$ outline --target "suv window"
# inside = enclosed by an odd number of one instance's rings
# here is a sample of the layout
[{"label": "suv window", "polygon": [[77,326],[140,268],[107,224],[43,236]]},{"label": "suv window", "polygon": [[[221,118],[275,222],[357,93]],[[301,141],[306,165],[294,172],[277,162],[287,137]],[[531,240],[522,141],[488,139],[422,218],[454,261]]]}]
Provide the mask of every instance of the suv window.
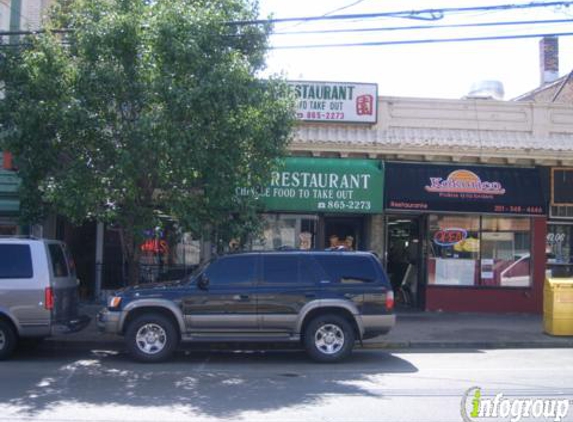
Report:
[{"label": "suv window", "polygon": [[210,285],[214,286],[236,284],[254,283],[255,279],[255,275],[256,255],[250,256],[229,256],[220,258],[214,262],[206,269],[205,274],[209,281]]},{"label": "suv window", "polygon": [[348,284],[355,284],[373,282],[378,279],[378,274],[371,259],[366,256],[359,256],[336,254],[331,255],[319,255],[315,257],[329,276],[333,282]]},{"label": "suv window", "polygon": [[263,255],[263,281],[266,283],[278,284],[285,283],[297,283],[299,278],[298,257],[297,255]]},{"label": "suv window", "polygon": [[30,247],[27,245],[0,245],[0,279],[25,279],[33,277],[33,271]]},{"label": "suv window", "polygon": [[62,249],[59,244],[49,244],[48,247],[51,259],[54,277],[68,277],[69,275],[66,258]]}]

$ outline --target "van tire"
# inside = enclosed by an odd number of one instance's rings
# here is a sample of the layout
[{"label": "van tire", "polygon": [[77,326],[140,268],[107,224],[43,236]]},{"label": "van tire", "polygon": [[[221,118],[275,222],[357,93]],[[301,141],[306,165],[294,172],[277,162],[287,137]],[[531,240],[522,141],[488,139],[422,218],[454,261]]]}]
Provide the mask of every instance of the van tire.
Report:
[{"label": "van tire", "polygon": [[304,332],[304,344],[307,354],[315,361],[323,363],[332,363],[342,361],[350,355],[354,346],[355,340],[355,334],[352,325],[344,318],[338,315],[332,314],[325,314],[318,316],[311,320]]},{"label": "van tire", "polygon": [[144,363],[155,363],[167,360],[173,353],[179,342],[178,332],[174,324],[171,319],[158,313],[151,313],[138,316],[128,324],[125,334],[125,340],[127,348],[130,354],[137,360]]},{"label": "van tire", "polygon": [[13,353],[17,343],[17,336],[11,324],[4,320],[0,320],[0,360],[4,360],[9,358]]}]

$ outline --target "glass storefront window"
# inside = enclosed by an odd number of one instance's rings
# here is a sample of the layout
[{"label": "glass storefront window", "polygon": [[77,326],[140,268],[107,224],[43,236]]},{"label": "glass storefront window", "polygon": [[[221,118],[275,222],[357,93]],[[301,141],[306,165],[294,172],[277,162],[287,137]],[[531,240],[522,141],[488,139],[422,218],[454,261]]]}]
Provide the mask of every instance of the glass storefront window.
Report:
[{"label": "glass storefront window", "polygon": [[184,233],[178,244],[175,247],[173,260],[175,264],[180,265],[191,266],[195,266],[200,263],[201,253],[201,241],[198,239],[194,239],[192,233]]},{"label": "glass storefront window", "polygon": [[429,236],[430,252],[428,266],[429,284],[440,285],[512,287],[527,287],[531,285],[531,221],[527,218],[431,215],[429,219]]},{"label": "glass storefront window", "polygon": [[313,249],[316,247],[318,220],[318,216],[308,215],[274,214],[266,214],[262,216],[265,220],[262,239],[255,239],[252,244],[252,250],[258,250],[298,249]]},{"label": "glass storefront window", "polygon": [[476,264],[479,259],[480,244],[479,239],[479,217],[465,216],[443,216],[431,215],[429,219],[430,249],[430,256],[428,268],[429,272],[429,284],[444,285],[476,285]]},{"label": "glass storefront window", "polygon": [[546,250],[548,254],[547,261],[547,268],[552,277],[573,277],[573,224],[549,224],[546,241]]}]

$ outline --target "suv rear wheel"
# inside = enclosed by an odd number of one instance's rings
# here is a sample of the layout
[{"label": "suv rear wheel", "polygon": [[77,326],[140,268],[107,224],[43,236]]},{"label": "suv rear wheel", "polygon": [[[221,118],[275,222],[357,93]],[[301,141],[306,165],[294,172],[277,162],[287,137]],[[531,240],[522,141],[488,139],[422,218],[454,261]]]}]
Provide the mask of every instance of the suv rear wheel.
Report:
[{"label": "suv rear wheel", "polygon": [[134,358],[142,362],[151,363],[160,362],[169,358],[177,346],[178,342],[178,333],[172,321],[164,315],[153,313],[139,316],[129,323],[126,330],[125,339],[128,350]]},{"label": "suv rear wheel", "polygon": [[326,314],[314,318],[307,326],[304,333],[304,345],[307,352],[312,359],[319,362],[335,362],[343,360],[351,354],[355,341],[355,336],[354,331],[351,325],[345,318],[332,314]]},{"label": "suv rear wheel", "polygon": [[5,321],[0,320],[0,360],[7,359],[11,355],[15,348],[17,341],[17,337],[11,325]]}]

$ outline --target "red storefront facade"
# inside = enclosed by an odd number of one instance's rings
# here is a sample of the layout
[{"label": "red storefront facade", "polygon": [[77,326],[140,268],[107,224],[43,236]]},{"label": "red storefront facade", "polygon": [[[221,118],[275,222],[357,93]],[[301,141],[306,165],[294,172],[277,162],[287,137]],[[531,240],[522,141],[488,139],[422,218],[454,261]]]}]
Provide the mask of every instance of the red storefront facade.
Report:
[{"label": "red storefront facade", "polygon": [[460,288],[449,286],[435,286],[429,285],[426,290],[426,304],[425,309],[429,311],[436,311],[440,310],[456,312],[487,312],[496,313],[503,312],[532,313],[541,314],[543,310],[543,286],[545,277],[546,259],[545,255],[547,224],[545,217],[536,217],[532,219],[533,228],[532,235],[533,239],[532,250],[533,261],[531,274],[532,282],[530,287],[494,288],[481,287],[477,288],[466,287]]},{"label": "red storefront facade", "polygon": [[[387,243],[388,271],[394,279],[395,288],[402,289],[405,284],[412,287],[415,306],[428,311],[542,313],[543,287],[546,269],[546,243],[547,221],[539,171],[533,168],[500,167],[388,162],[386,169],[385,203],[388,237]],[[394,234],[412,222],[416,221],[417,229],[400,248]],[[408,256],[406,265],[395,265],[394,260]]]}]

